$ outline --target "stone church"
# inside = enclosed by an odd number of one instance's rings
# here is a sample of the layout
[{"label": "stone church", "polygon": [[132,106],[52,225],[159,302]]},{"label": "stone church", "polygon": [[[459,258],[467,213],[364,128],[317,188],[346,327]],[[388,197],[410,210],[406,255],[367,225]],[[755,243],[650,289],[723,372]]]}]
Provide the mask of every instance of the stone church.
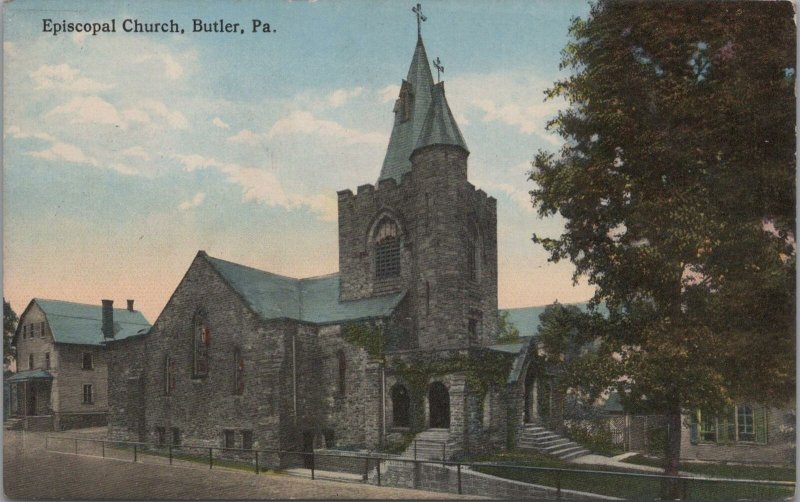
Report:
[{"label": "stone church", "polygon": [[394,123],[378,183],[338,192],[339,273],[298,280],[198,253],[149,333],[110,342],[110,433],[112,438],[176,444],[291,450],[331,447],[375,449],[416,439],[440,440],[448,457],[510,446],[531,415],[535,394],[530,383],[533,369],[528,337],[520,343],[497,345],[497,201],[468,182],[468,148],[449,107],[443,82],[434,83],[421,35],[394,107]]}]

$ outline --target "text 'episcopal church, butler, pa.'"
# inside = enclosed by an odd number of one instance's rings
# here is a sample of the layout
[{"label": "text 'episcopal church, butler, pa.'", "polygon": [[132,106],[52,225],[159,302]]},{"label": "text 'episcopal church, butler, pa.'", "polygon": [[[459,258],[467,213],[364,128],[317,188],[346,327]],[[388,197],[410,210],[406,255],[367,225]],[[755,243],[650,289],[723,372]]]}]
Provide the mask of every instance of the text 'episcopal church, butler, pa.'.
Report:
[{"label": "text 'episcopal church, butler, pa.'", "polygon": [[535,371],[529,337],[516,344],[497,345],[497,201],[469,183],[467,164],[469,151],[446,100],[444,83],[434,83],[423,41],[419,35],[408,73],[394,106],[394,125],[377,184],[338,192],[339,273],[302,279],[290,278],[198,253],[149,333],[110,342],[109,427],[112,439],[250,449],[306,450],[333,447],[374,449],[411,438],[440,442],[448,457],[506,448],[535,412]]}]

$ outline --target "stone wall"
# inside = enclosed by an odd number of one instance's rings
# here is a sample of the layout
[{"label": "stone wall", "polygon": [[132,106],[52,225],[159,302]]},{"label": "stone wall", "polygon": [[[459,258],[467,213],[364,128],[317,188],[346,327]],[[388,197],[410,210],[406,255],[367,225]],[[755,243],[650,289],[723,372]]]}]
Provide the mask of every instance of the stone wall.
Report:
[{"label": "stone wall", "polygon": [[57,430],[66,430],[93,427],[97,427],[106,426],[108,423],[108,413],[103,412],[101,413],[63,413],[55,415],[55,421]]},{"label": "stone wall", "polygon": [[[146,440],[157,442],[157,428],[162,427],[170,434],[173,428],[179,429],[182,443],[209,446],[223,446],[224,431],[233,431],[235,448],[242,447],[242,431],[252,431],[255,448],[280,448],[279,428],[280,391],[284,370],[285,338],[292,325],[285,321],[261,322],[244,302],[222,279],[200,251],[154,325],[147,341],[144,386],[146,409],[145,422]],[[205,313],[206,323],[211,333],[208,374],[204,377],[195,377],[193,373],[193,338],[196,316],[202,309]],[[234,391],[234,349],[239,350],[244,360],[244,392],[239,396]],[[176,364],[174,389],[167,393],[165,368],[167,357],[173,358]]]},{"label": "stone wall", "polygon": [[109,378],[108,383],[109,407],[108,419],[109,439],[121,441],[141,441],[146,440],[144,426],[145,408],[144,377],[146,358],[146,342],[149,335],[145,335],[107,342]]}]

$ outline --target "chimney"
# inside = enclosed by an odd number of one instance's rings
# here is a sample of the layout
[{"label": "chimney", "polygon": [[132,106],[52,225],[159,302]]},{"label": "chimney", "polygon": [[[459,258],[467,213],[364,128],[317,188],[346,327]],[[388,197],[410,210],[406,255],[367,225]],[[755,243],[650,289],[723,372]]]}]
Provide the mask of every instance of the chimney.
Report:
[{"label": "chimney", "polygon": [[127,310],[130,312],[134,312],[134,300],[132,299],[128,299],[127,302]]},{"label": "chimney", "polygon": [[105,339],[114,338],[113,302],[113,300],[108,300],[104,299],[102,302],[102,332]]}]

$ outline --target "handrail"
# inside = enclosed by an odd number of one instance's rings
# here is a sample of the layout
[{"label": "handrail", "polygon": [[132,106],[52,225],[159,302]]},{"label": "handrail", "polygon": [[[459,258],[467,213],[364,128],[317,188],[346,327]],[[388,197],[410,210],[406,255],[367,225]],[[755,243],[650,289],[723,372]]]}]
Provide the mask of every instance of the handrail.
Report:
[{"label": "handrail", "polygon": [[460,471],[462,467],[470,468],[483,467],[510,468],[520,470],[562,473],[574,473],[598,475],[609,475],[636,478],[643,478],[669,480],[734,483],[794,487],[797,482],[784,480],[760,480],[736,478],[726,478],[699,476],[676,476],[661,474],[638,473],[614,471],[544,467],[503,463],[481,462],[467,462],[413,459],[397,456],[379,456],[374,452],[369,452],[365,455],[349,452],[345,455],[312,451],[261,449],[252,449],[217,447],[210,447],[206,445],[176,445],[167,443],[163,444],[143,442],[88,438],[70,436],[46,435],[46,443],[51,439],[70,441],[81,441],[118,444],[138,446],[143,445],[160,448],[179,449],[199,449],[213,451],[229,451],[248,452],[255,455],[269,453],[282,455],[287,454],[324,457],[345,457],[359,459],[441,465],[455,468]]}]

